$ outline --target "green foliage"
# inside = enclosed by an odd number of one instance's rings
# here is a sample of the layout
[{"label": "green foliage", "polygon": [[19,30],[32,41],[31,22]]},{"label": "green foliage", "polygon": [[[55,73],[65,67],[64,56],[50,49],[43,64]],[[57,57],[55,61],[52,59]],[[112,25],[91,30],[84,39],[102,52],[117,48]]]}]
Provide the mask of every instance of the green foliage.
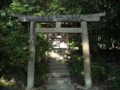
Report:
[{"label": "green foliage", "polygon": [[[28,41],[28,34],[27,30],[24,30],[28,27],[27,26],[23,27],[21,23],[17,20],[10,16],[14,13],[28,14],[33,13],[39,14],[43,13],[44,5],[46,5],[46,4],[40,1],[40,2],[36,2],[32,0],[29,4],[27,0],[22,1],[14,0],[13,1],[10,5],[10,6],[6,8],[7,12],[3,11],[0,11],[0,38],[0,53],[1,57],[0,64],[0,77],[5,75],[5,77],[6,77],[8,73],[8,77],[14,78],[16,79],[19,78],[18,74],[21,75],[22,79],[19,79],[17,83],[20,81],[24,83],[21,84],[24,85],[26,80],[27,79],[23,80],[24,76],[25,77],[27,70],[27,63],[29,59],[29,55],[30,53],[28,49],[29,44]],[[45,78],[45,73],[48,72],[48,65],[46,59],[47,61],[46,51],[50,50],[49,49],[49,44],[47,39],[45,39],[44,34],[38,34],[36,38],[36,56],[35,77],[35,86],[43,85],[46,77]],[[15,73],[18,75],[15,78],[14,76]],[[14,87],[12,88],[13,90],[18,87]],[[13,73],[13,74],[11,77],[10,74]],[[22,86],[17,84],[19,88],[19,86]],[[14,73],[13,72],[13,71],[17,71]],[[43,4],[43,8],[42,6]],[[40,4],[41,3],[41,6]],[[35,5],[36,4],[38,5]]]},{"label": "green foliage", "polygon": [[44,85],[46,80],[46,77],[45,72],[46,74],[49,70],[49,66],[48,63],[45,62],[45,60],[40,61],[42,62],[36,62],[35,67],[36,68],[35,71],[35,86],[38,87],[41,85]]},{"label": "green foliage", "polygon": [[35,81],[35,86],[38,87],[41,85],[44,85],[46,79],[45,72],[46,74],[49,70],[49,66],[47,61],[49,57],[46,52],[48,52],[50,47],[50,45],[47,38],[46,39],[44,35],[46,34],[37,34],[36,41],[36,54],[35,69],[35,78],[36,76]]},{"label": "green foliage", "polygon": [[30,1],[26,0],[13,0],[13,1],[7,9],[9,13],[14,14],[12,13],[16,13],[19,14],[17,13],[22,14],[36,14],[34,13],[39,14],[44,14],[45,10],[45,8],[49,7],[46,5],[50,5],[47,3],[47,0],[46,1],[40,0],[28,0]]},{"label": "green foliage", "polygon": [[[106,69],[107,65],[104,65],[99,62],[95,61],[97,62],[93,62],[91,66],[92,74],[93,81],[98,83],[102,83],[106,80],[107,76],[107,67]],[[94,74],[94,72],[95,72],[95,73]]]},{"label": "green foliage", "polygon": [[53,16],[53,14],[57,15],[61,15],[72,14],[80,14],[81,12],[81,4],[80,6],[81,1],[77,0],[72,1],[74,0],[60,0],[62,1],[58,0],[51,0],[51,2],[49,2],[49,6],[46,10],[46,13],[44,14],[52,14]]},{"label": "green foliage", "polygon": [[[120,1],[118,0],[67,0],[1,0],[0,3],[0,9],[5,10],[7,10],[7,12],[4,11],[0,11],[0,62],[0,72],[9,72],[10,70],[14,70],[14,69],[21,72],[24,71],[26,72],[26,67],[28,59],[29,61],[29,56],[30,52],[28,50],[28,35],[25,30],[25,29],[18,20],[13,19],[9,14],[17,13],[24,14],[34,14],[38,15],[49,14],[57,14],[55,15],[62,14],[78,14],[78,15],[82,13],[83,14],[95,13],[102,12],[106,12],[106,16],[100,19],[102,20],[98,23],[88,24],[90,37],[91,36],[95,36],[93,35],[97,34],[95,38],[97,39],[98,37],[102,39],[101,40],[94,42],[91,38],[90,40],[90,44],[91,42],[95,44],[99,43],[104,42],[109,39],[109,40],[113,39],[119,42],[120,40],[119,35],[120,37],[120,18],[119,20],[120,14]],[[49,45],[48,40],[44,38],[44,34],[38,34],[36,40],[37,40],[36,47],[36,66],[37,74],[39,71],[38,78],[42,81],[46,78],[45,77],[44,73],[47,72],[48,68],[44,61],[47,59],[45,53],[45,52],[49,50]],[[110,79],[110,85],[117,86],[119,86],[120,79],[119,70],[114,68],[112,66],[100,64],[99,62],[96,62],[92,63],[92,72],[97,72],[92,75],[96,78],[96,81],[101,79],[104,80],[108,76]],[[82,61],[77,60],[76,66],[79,72],[73,71],[77,69],[71,69],[71,73],[75,75],[75,73],[79,75],[83,75],[83,66]],[[79,35],[78,36],[74,38],[73,42],[69,45],[73,46],[77,46],[79,44],[75,41],[82,37]],[[113,70],[110,74],[109,71],[107,75],[107,70],[106,66],[107,66],[112,67],[111,70]],[[78,59],[77,57],[73,57],[74,60]],[[40,83],[42,83],[40,81],[36,81]],[[98,76],[99,76],[101,77],[97,77]]]},{"label": "green foliage", "polygon": [[0,64],[1,68],[0,66],[0,71],[5,70],[5,68],[14,68],[19,66],[23,68],[24,68],[25,62],[29,61],[28,60],[28,57],[27,57],[29,53],[27,48],[28,42],[27,34],[25,32],[24,34],[24,29],[20,23],[19,24],[18,20],[15,20],[10,17],[12,16],[8,16],[10,15],[4,11],[0,11],[0,37],[1,37],[0,40],[0,53],[1,59]]},{"label": "green foliage", "polygon": [[[96,35],[97,35],[96,38],[97,39],[98,37],[101,38],[102,43],[106,43],[105,41],[113,39],[117,41],[120,41],[119,37],[120,35],[120,30],[119,26],[120,24],[120,20],[118,19],[120,16],[120,1],[118,0],[98,0],[100,1],[96,0],[92,0],[83,4],[82,5],[82,13],[90,13],[105,12],[106,14],[106,16],[102,18],[101,17],[101,21],[97,23],[90,24],[89,27],[90,25],[90,31],[91,29],[90,34],[91,36]],[[96,43],[99,43],[99,41],[96,41]],[[91,43],[93,41],[92,39]],[[112,43],[107,43],[110,44]],[[109,46],[108,44],[107,46]],[[95,32],[97,33],[94,33]]]},{"label": "green foliage", "polygon": [[2,8],[2,10],[9,6],[12,1],[13,0],[0,0],[0,11]]},{"label": "green foliage", "polygon": [[[66,1],[62,0],[61,1],[57,0],[50,0],[52,1],[46,0],[28,0],[30,1],[26,0],[13,0],[13,1],[10,5],[8,9],[9,12],[12,13],[10,12],[15,13],[30,14],[35,14],[39,15],[44,14],[53,14],[51,15],[56,14],[56,15],[60,14],[58,15],[63,14],[80,14],[81,12],[81,1],[75,0],[77,1],[69,0],[64,0]],[[71,8],[72,7],[74,8]]]},{"label": "green foliage", "polygon": [[[108,78],[110,87],[111,86],[116,87],[116,90],[119,90],[120,88],[120,84],[119,86],[120,82],[120,66],[118,66],[114,65],[114,66],[110,64],[109,67],[110,65],[110,72],[108,72]],[[113,90],[115,89],[110,89]]]},{"label": "green foliage", "polygon": [[78,46],[78,42],[74,42],[74,41],[69,44],[69,45],[74,47],[77,46]]},{"label": "green foliage", "polygon": [[46,39],[44,35],[46,34],[37,34],[36,41],[36,60],[40,61],[43,60],[47,60],[46,51],[49,51],[50,46],[50,42],[49,44],[47,37]]},{"label": "green foliage", "polygon": [[74,55],[73,53],[72,56],[69,62],[68,61],[69,65],[69,71],[71,74],[71,75],[74,79],[74,81],[80,84],[84,85],[84,71],[83,60],[82,56],[78,56],[78,54],[75,54],[73,51]]},{"label": "green foliage", "polygon": [[[28,37],[28,33],[22,25],[18,20],[12,18],[8,13],[4,11],[0,11],[0,38],[0,54],[1,58],[0,59],[0,77],[8,74],[8,77],[11,77],[9,76],[11,73],[16,74],[18,74],[22,76],[22,78],[26,77],[25,74],[26,76],[27,69],[27,65],[29,58],[30,53],[28,49],[29,44],[28,41],[29,41]],[[35,74],[36,76],[35,80],[35,84],[36,86],[44,84],[45,78],[45,73],[48,72],[48,68],[47,59],[46,51],[48,51],[50,46],[48,41],[44,36],[44,34],[38,34],[36,38],[36,59]],[[11,78],[15,76],[13,74],[12,77]],[[19,80],[17,81],[23,81],[21,80],[23,79]],[[22,84],[23,85],[25,82],[22,83]],[[13,71],[14,71],[16,72],[13,73]]]},{"label": "green foliage", "polygon": [[[109,88],[109,90],[118,90],[120,89],[119,85],[120,79],[120,66],[115,64],[115,63],[113,64],[110,59],[112,58],[107,56],[109,55],[104,56],[106,55],[102,56],[104,55],[98,53],[96,56],[95,54],[93,55],[92,53],[91,58],[91,71],[93,84],[98,85],[96,84],[101,85],[106,85],[107,88]],[[84,80],[83,77],[84,79],[84,64],[81,54],[79,53],[76,54],[74,51],[72,54],[72,57],[69,62],[69,70],[72,76],[77,83],[82,84],[83,84]],[[107,58],[108,60],[105,59]]]}]

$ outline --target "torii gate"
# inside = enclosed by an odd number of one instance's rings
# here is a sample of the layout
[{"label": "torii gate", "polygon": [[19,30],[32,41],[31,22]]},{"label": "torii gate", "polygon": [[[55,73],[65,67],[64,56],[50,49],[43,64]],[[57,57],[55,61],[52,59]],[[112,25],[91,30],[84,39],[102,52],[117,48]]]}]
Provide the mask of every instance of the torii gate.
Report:
[{"label": "torii gate", "polygon": [[[41,32],[45,32],[49,33],[47,32],[58,33],[82,33],[82,46],[83,50],[84,64],[85,80],[85,86],[86,90],[90,89],[91,88],[92,88],[91,72],[90,61],[90,57],[89,44],[88,33],[87,26],[87,22],[91,22],[100,21],[100,17],[105,16],[105,13],[95,13],[97,14],[92,14],[76,15],[42,15],[38,16],[34,15],[24,15],[16,14],[12,16],[17,17],[18,17],[19,20],[23,22],[30,22],[30,28],[29,26],[30,31],[29,40],[30,40],[29,47],[30,52],[31,50],[30,59],[28,63],[28,71],[27,82],[27,86],[26,90],[33,90],[34,86],[34,75],[35,59],[35,39],[36,35],[35,33]],[[61,22],[81,22],[81,28],[61,28]],[[56,23],[56,27],[54,28],[36,28],[36,23],[39,22],[54,22]]]}]

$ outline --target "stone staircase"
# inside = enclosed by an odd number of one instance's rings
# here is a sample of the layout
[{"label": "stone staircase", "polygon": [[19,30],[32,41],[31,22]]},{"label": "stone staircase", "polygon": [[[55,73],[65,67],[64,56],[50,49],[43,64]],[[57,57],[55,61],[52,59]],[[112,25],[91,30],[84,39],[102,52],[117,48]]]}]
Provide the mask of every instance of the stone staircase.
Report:
[{"label": "stone staircase", "polygon": [[68,71],[68,69],[66,61],[64,57],[63,56],[64,53],[62,51],[62,55],[60,52],[59,54],[59,50],[58,48],[57,52],[53,50],[51,54],[52,59],[51,59],[49,64],[50,68],[50,71],[47,75],[47,79],[48,77],[47,82],[47,87],[46,85],[47,89],[48,90],[75,90],[71,82],[70,75]]}]

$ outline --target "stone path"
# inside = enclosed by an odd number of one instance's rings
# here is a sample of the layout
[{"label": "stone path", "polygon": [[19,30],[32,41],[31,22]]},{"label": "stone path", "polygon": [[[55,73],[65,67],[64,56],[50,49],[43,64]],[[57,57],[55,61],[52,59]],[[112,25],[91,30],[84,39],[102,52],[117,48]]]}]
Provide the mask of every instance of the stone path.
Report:
[{"label": "stone path", "polygon": [[65,53],[64,54],[65,50],[63,50],[61,51],[60,49],[56,49],[52,51],[51,54],[52,59],[51,59],[49,64],[50,66],[50,71],[47,75],[48,78],[47,83],[47,90],[75,90],[71,82],[70,75],[68,71],[68,69],[66,61],[64,57]]}]

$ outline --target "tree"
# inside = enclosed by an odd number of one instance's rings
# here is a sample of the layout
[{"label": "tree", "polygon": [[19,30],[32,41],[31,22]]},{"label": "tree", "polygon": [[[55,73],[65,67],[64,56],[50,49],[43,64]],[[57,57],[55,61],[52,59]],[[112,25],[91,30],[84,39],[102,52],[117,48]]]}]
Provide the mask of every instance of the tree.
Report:
[{"label": "tree", "polygon": [[1,0],[0,3],[0,9],[4,9],[9,6],[12,1],[13,0]]}]

